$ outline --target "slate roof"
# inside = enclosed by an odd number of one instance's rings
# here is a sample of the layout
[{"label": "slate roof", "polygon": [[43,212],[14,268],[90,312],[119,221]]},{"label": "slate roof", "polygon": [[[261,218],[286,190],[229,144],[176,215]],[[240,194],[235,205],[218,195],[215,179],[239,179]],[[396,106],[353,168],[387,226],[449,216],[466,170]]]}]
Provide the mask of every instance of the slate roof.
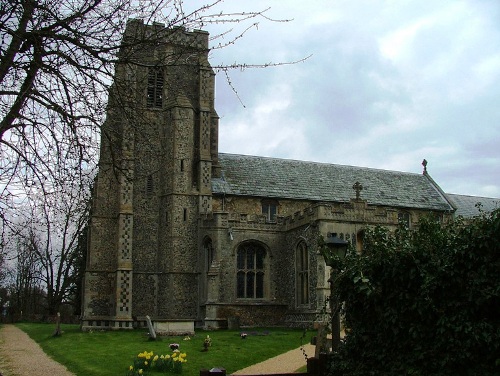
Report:
[{"label": "slate roof", "polygon": [[289,199],[336,202],[348,202],[356,196],[353,186],[357,181],[363,185],[360,197],[373,205],[384,205],[396,207],[445,211],[454,210],[438,186],[430,179],[426,175],[350,166],[303,161],[253,156],[219,153],[219,164],[222,170],[222,177],[212,179],[212,190],[214,194],[220,194],[282,199]]},{"label": "slate roof", "polygon": [[480,211],[476,206],[477,203],[481,203],[481,210],[485,212],[491,212],[496,209],[500,208],[500,199],[496,198],[488,198],[484,197],[472,196],[453,194],[446,194],[449,200],[457,209],[454,215],[461,216],[468,218],[480,215]]}]

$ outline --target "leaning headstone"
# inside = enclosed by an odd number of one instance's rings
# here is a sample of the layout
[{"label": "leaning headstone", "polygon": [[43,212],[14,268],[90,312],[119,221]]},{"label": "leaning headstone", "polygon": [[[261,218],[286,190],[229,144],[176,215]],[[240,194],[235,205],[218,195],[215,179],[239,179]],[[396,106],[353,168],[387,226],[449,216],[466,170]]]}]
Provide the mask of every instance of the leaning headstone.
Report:
[{"label": "leaning headstone", "polygon": [[152,340],[156,340],[156,333],[153,327],[150,317],[147,314],[146,319],[149,332],[149,338]]}]

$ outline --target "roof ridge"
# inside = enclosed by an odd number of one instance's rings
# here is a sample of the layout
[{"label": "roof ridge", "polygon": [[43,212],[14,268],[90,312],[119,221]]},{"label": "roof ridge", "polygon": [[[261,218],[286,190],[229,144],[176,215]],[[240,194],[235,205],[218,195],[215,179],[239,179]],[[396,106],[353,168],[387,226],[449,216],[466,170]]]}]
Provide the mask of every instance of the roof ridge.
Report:
[{"label": "roof ridge", "polygon": [[380,171],[392,173],[402,174],[406,174],[420,176],[422,175],[420,173],[379,168],[360,166],[326,162],[312,161],[278,157],[261,156],[253,155],[241,154],[218,152],[219,156],[221,155],[239,157],[244,157],[261,159],[274,160],[294,162],[304,164],[313,164],[329,166],[335,166],[343,168],[350,168],[363,170],[374,171]]}]

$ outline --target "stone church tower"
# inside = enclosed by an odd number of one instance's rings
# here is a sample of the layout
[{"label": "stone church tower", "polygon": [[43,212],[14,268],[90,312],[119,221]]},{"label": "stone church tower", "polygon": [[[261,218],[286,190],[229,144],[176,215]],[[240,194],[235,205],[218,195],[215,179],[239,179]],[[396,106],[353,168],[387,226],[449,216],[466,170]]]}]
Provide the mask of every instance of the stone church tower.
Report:
[{"label": "stone church tower", "polygon": [[98,328],[132,328],[134,322],[148,315],[157,320],[180,325],[180,331],[189,329],[199,315],[199,285],[198,222],[201,215],[210,213],[212,209],[211,184],[212,174],[217,165],[218,117],[214,109],[214,74],[208,62],[208,33],[201,31],[189,32],[182,28],[169,29],[160,24],[146,25],[140,20],[130,20],[124,35],[124,47],[120,52],[108,106],[106,121],[102,128],[99,170],[95,185],[83,308],[83,329]]}]

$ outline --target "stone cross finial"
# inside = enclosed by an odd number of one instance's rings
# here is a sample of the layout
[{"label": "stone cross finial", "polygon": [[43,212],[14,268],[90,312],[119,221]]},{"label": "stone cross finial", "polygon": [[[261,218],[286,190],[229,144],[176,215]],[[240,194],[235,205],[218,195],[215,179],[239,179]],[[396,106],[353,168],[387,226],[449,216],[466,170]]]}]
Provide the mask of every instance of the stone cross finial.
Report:
[{"label": "stone cross finial", "polygon": [[358,182],[356,182],[353,186],[352,188],[356,191],[356,200],[359,200],[360,198],[360,193],[363,188],[363,186]]},{"label": "stone cross finial", "polygon": [[424,174],[427,173],[427,163],[428,163],[426,159],[423,159],[422,164],[424,168],[423,174],[424,172]]}]

